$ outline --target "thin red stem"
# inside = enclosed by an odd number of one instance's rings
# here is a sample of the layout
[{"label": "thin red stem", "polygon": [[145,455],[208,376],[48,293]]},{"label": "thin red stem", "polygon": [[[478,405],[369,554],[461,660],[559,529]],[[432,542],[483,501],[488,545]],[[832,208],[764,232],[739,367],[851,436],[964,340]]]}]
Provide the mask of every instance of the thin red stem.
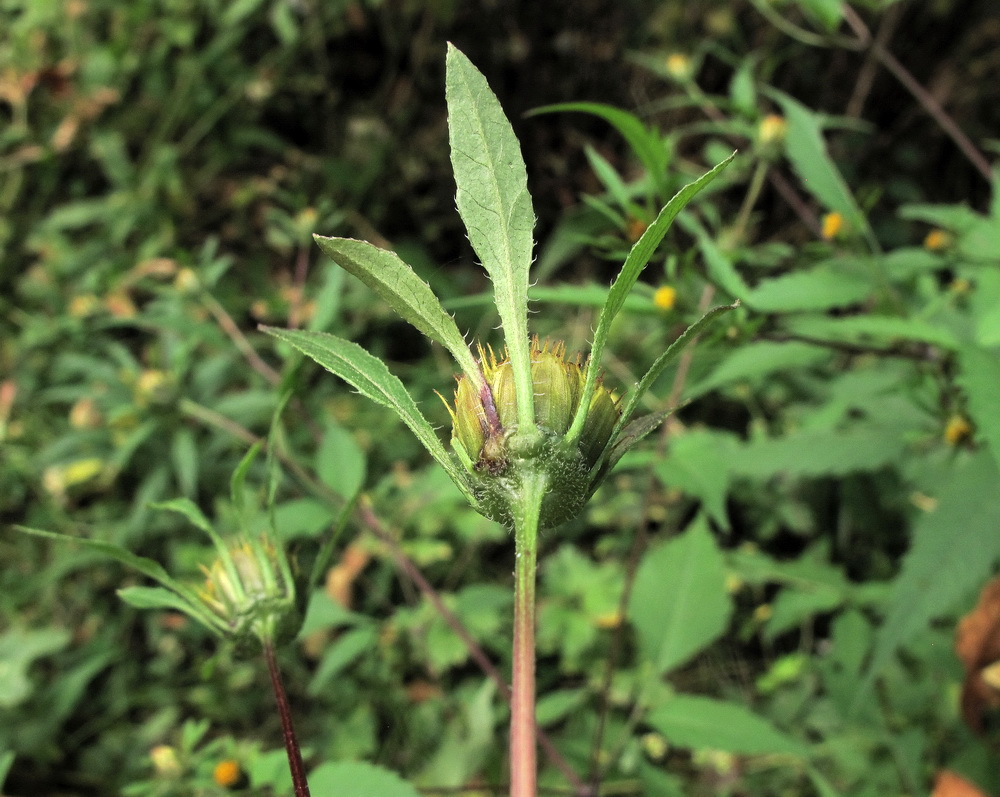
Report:
[{"label": "thin red stem", "polygon": [[300,750],[295,732],[290,708],[278,667],[273,646],[269,643],[264,643],[264,653],[281,721],[283,737],[288,759],[294,790],[295,797],[310,797],[310,793]]}]

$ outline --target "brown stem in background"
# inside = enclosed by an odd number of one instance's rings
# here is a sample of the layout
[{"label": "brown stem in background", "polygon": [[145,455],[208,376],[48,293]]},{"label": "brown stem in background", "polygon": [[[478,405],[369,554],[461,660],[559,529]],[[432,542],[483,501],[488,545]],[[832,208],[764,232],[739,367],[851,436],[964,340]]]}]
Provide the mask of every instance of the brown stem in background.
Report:
[{"label": "brown stem in background", "polygon": [[272,644],[268,642],[263,645],[264,654],[281,721],[284,742],[288,759],[294,789],[295,797],[310,797],[310,793],[300,750],[295,732],[289,704],[283,685]]},{"label": "brown stem in background", "polygon": [[928,92],[879,40],[873,40],[870,31],[862,19],[846,3],[842,5],[844,18],[863,44],[869,46],[870,50],[884,67],[895,76],[953,141],[970,162],[988,181],[992,180],[991,166],[984,156],[943,108],[933,95]]}]

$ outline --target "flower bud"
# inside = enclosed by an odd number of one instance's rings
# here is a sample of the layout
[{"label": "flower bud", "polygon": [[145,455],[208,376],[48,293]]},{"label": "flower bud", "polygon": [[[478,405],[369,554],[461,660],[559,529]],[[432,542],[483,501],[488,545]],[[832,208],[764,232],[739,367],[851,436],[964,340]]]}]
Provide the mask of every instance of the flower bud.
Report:
[{"label": "flower bud", "polygon": [[297,633],[299,626],[294,584],[288,562],[283,551],[266,539],[236,542],[215,560],[210,568],[205,569],[206,583],[200,594],[203,603],[223,621],[227,631],[239,642],[255,637],[265,644],[282,642]]},{"label": "flower bud", "polygon": [[566,438],[583,397],[585,369],[578,359],[566,360],[564,343],[540,343],[537,338],[532,342],[531,359],[534,417],[541,438],[519,438],[517,398],[513,368],[507,359],[498,360],[492,352],[480,349],[480,361],[485,383],[479,390],[468,376],[460,376],[454,399],[452,445],[459,458],[475,478],[485,515],[509,525],[521,478],[528,469],[545,471],[549,487],[542,509],[541,527],[556,525],[576,515],[591,492],[590,475],[604,453],[620,414],[617,397],[597,382],[579,439],[573,445]]}]

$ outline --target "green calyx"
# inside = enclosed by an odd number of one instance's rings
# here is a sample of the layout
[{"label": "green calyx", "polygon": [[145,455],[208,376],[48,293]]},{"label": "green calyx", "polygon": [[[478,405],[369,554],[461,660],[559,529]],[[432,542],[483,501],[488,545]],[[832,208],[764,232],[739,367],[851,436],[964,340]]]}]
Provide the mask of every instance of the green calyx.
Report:
[{"label": "green calyx", "polygon": [[280,644],[296,634],[301,623],[296,602],[296,593],[288,561],[283,551],[266,539],[253,539],[233,543],[213,562],[210,568],[204,568],[206,582],[199,594],[202,603],[214,614],[225,633],[239,643],[257,640],[266,644]]},{"label": "green calyx", "polygon": [[460,377],[454,398],[452,447],[471,475],[482,512],[491,518],[512,526],[525,477],[543,472],[549,489],[542,503],[540,524],[542,528],[555,526],[576,516],[593,490],[592,475],[604,456],[621,413],[617,396],[599,383],[591,396],[582,433],[574,443],[566,437],[583,397],[585,366],[577,359],[567,360],[564,343],[541,343],[536,337],[530,346],[534,425],[528,434],[520,432],[514,370],[508,358],[498,360],[492,351],[479,350],[483,381],[481,388],[467,376]]}]

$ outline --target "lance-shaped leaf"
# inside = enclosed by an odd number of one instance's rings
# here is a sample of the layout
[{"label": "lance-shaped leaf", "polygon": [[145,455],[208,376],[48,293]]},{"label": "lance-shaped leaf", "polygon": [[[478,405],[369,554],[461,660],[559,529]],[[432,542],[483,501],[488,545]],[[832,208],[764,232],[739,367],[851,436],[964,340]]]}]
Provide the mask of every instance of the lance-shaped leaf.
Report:
[{"label": "lance-shaped leaf", "polygon": [[481,372],[454,320],[443,308],[428,284],[417,275],[412,268],[394,253],[377,247],[364,241],[315,235],[314,239],[325,254],[341,267],[364,282],[392,307],[401,317],[430,339],[444,346],[452,355],[464,373],[476,384],[483,383]]},{"label": "lance-shaped leaf", "polygon": [[631,417],[644,394],[659,377],[665,369],[694,339],[720,316],[739,306],[738,302],[734,304],[717,307],[709,311],[696,322],[687,328],[657,359],[627,398],[618,422],[612,434],[612,440],[618,441],[622,429]]},{"label": "lance-shaped leaf", "polygon": [[516,136],[498,101],[483,76],[461,52],[449,44],[446,62],[446,90],[451,158],[457,187],[456,202],[473,247],[494,285],[495,297],[514,374],[519,418],[522,427],[534,427],[533,394],[527,326],[527,293],[533,245],[534,214],[527,188],[526,169]]},{"label": "lance-shaped leaf", "polygon": [[622,308],[630,291],[679,212],[733,160],[735,153],[697,180],[685,186],[667,203],[630,251],[617,278],[611,288],[599,320],[586,373],[584,388],[577,413],[567,435],[568,440],[575,441],[582,432],[590,402],[595,389],[602,355],[612,323]]},{"label": "lance-shaped leaf", "polygon": [[[164,599],[155,607],[151,604],[141,605],[130,600],[138,593],[131,593],[127,590],[120,590],[119,595],[128,602],[141,608],[173,608],[182,611],[201,623],[215,634],[222,635],[222,630],[217,617],[204,606],[196,591],[189,586],[175,579],[155,560],[135,555],[126,549],[113,543],[89,538],[79,537],[23,526],[14,526],[21,532],[62,542],[75,543],[95,553],[112,559],[156,581],[164,587],[163,594],[156,592],[145,592],[144,596],[160,595]],[[166,599],[167,594],[176,595],[176,601],[171,601]]]},{"label": "lance-shaped leaf", "polygon": [[384,363],[353,342],[325,333],[283,329],[261,326],[262,330],[291,345],[326,369],[343,379],[372,401],[394,410],[451,478],[474,507],[479,505],[468,477],[447,452],[437,435],[399,379],[390,372]]}]

